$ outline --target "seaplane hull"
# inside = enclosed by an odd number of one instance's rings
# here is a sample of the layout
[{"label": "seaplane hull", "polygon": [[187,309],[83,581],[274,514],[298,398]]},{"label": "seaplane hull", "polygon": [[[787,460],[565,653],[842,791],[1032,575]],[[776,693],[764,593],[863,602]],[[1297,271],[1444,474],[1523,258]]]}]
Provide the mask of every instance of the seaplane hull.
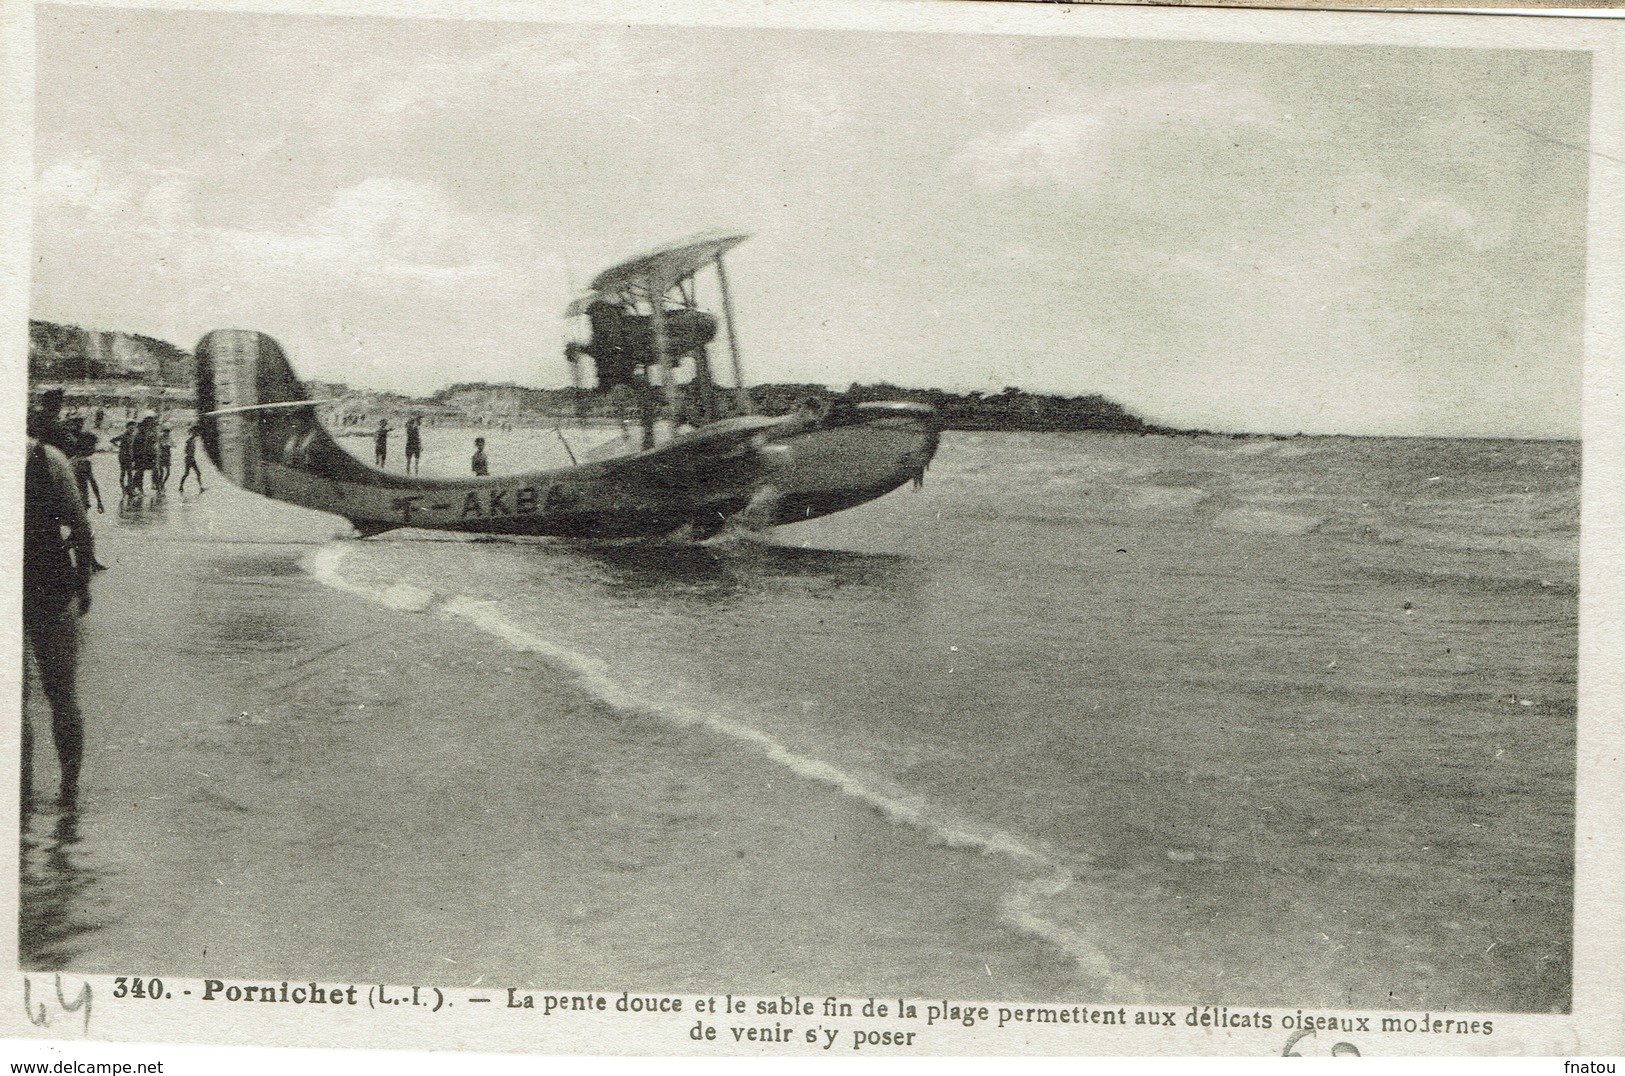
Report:
[{"label": "seaplane hull", "polygon": [[713,422],[650,450],[579,465],[514,475],[448,480],[394,474],[366,465],[344,450],[317,419],[317,402],[310,399],[278,344],[265,334],[242,329],[211,332],[198,344],[198,404],[204,444],[212,461],[231,481],[254,493],[347,518],[363,536],[406,527],[492,534],[605,539],[676,535],[700,538],[716,533],[736,519],[757,528],[799,522],[862,504],[920,478],[937,448],[938,424],[931,408],[911,403],[878,403],[777,417],[745,416]]}]

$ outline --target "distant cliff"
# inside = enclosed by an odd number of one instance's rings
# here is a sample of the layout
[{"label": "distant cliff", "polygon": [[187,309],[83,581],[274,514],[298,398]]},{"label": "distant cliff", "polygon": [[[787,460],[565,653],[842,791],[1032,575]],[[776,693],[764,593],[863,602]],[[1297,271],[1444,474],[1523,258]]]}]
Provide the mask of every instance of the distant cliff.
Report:
[{"label": "distant cliff", "polygon": [[938,389],[914,389],[883,383],[869,385],[854,383],[843,393],[815,385],[764,385],[752,387],[751,395],[759,410],[769,414],[786,413],[809,396],[853,402],[902,400],[928,404],[936,409],[946,429],[1019,431],[1103,430],[1146,433],[1171,432],[1147,423],[1101,395],[1065,396],[1030,393],[1011,385],[998,394],[954,393]]},{"label": "distant cliff", "polygon": [[195,360],[191,354],[167,342],[138,334],[92,330],[45,321],[31,320],[29,324],[29,379],[38,382],[69,381],[130,381],[153,385],[191,387],[195,376]]},{"label": "distant cliff", "polygon": [[516,415],[525,414],[566,415],[575,414],[575,389],[536,389],[509,383],[457,383],[435,392],[427,401],[434,405],[456,410],[469,415]]}]

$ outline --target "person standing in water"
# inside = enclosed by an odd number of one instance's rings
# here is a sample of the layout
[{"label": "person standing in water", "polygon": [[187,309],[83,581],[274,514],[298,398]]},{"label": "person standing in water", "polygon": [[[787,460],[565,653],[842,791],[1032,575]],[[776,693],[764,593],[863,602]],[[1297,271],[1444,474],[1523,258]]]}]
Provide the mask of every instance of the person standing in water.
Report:
[{"label": "person standing in water", "polygon": [[133,435],[128,490],[129,496],[138,497],[144,493],[145,481],[148,472],[154,472],[153,492],[159,492],[156,479],[157,463],[157,441],[156,416],[150,413],[141,418]]},{"label": "person standing in water", "polygon": [[163,491],[172,470],[172,440],[170,427],[163,427],[157,442],[157,454],[156,469],[154,475],[154,483],[156,490]]},{"label": "person standing in water", "polygon": [[375,465],[382,469],[386,464],[388,451],[388,440],[391,429],[388,424],[388,419],[380,419],[375,436]]},{"label": "person standing in water", "polygon": [[117,447],[121,489],[128,493],[130,481],[130,474],[134,452],[136,436],[136,422],[127,422],[123,433],[110,439]]},{"label": "person standing in water", "polygon": [[475,448],[471,463],[473,474],[477,476],[487,476],[489,472],[488,460],[485,449],[485,438],[477,437],[474,442]]},{"label": "person standing in water", "polygon": [[414,415],[408,419],[405,428],[405,464],[407,473],[420,473],[422,449],[421,436],[420,432],[422,420],[420,416]]},{"label": "person standing in water", "polygon": [[[29,689],[27,662],[31,656],[51,712],[52,731],[61,770],[60,799],[65,807],[76,803],[83,753],[83,720],[77,697],[78,620],[91,609],[90,576],[97,566],[92,533],[77,492],[71,466],[62,452],[32,437],[28,438],[25,473],[23,587],[24,699]],[[25,801],[32,797],[33,730],[25,711],[22,727],[22,794]]]},{"label": "person standing in water", "polygon": [[76,417],[70,420],[68,426],[73,445],[70,460],[83,507],[89,509],[91,502],[91,495],[94,494],[97,513],[103,513],[105,509],[92,466],[92,458],[97,446],[98,438],[94,433],[84,430],[84,419]]},{"label": "person standing in water", "polygon": [[189,429],[183,452],[184,458],[183,476],[178,486],[178,492],[184,492],[184,484],[188,477],[194,474],[197,476],[198,492],[205,490],[200,469],[197,462],[197,447],[201,434],[200,429],[194,425]]}]

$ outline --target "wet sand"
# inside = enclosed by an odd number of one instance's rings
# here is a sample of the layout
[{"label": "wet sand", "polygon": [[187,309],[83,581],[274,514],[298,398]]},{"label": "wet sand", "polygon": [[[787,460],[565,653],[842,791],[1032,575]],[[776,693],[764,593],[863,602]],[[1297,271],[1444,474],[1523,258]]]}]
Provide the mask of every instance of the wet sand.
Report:
[{"label": "wet sand", "polygon": [[[461,639],[443,622],[379,608],[316,585],[299,566],[333,521],[249,500],[212,476],[210,492],[127,517],[101,516],[103,574],[86,631],[81,681],[88,728],[83,803],[74,817],[42,804],[25,818],[22,966],[112,973],[598,988],[869,993],[911,990],[921,966],[951,995],[1045,997],[1076,988],[1076,970],[1058,954],[1000,924],[999,903],[1009,865],[974,851],[947,849],[708,733],[618,713],[582,695],[556,667],[486,639]],[[270,517],[306,532],[297,542],[252,541]],[[36,780],[54,789],[55,759],[41,759]],[[221,534],[221,501],[245,513]]]}]

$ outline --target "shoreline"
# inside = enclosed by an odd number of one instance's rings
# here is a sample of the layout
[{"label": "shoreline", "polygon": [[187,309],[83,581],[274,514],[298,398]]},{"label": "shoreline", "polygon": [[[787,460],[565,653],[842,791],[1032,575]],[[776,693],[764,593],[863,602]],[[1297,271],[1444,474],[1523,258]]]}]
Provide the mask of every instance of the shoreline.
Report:
[{"label": "shoreline", "polygon": [[[767,758],[736,750],[710,730],[678,727],[592,700],[546,659],[483,640],[459,639],[450,625],[331,592],[299,568],[312,544],[233,539],[208,545],[109,530],[84,648],[80,681],[87,721],[85,788],[77,823],[63,841],[61,816],[42,808],[25,818],[24,921],[25,966],[257,979],[298,978],[806,994],[942,993],[960,996],[1047,998],[1090,992],[1067,957],[1000,919],[1016,870],[1000,857],[944,846]],[[37,781],[54,780],[53,758],[37,766]]]}]

